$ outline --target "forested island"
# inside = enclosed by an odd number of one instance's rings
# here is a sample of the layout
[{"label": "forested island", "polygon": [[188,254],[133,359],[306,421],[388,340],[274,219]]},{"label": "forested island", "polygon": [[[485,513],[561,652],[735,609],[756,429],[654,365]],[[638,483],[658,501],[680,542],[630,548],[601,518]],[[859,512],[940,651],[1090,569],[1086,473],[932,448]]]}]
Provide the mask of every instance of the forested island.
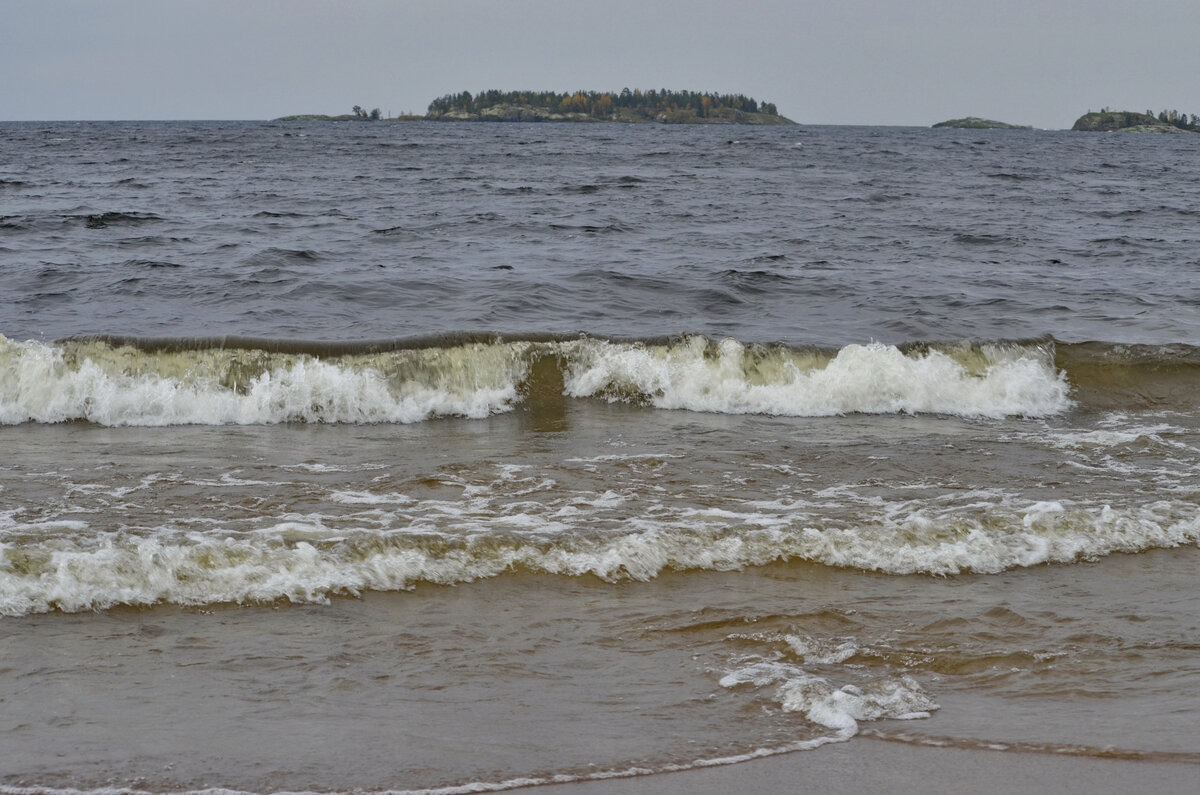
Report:
[{"label": "forested island", "polygon": [[431,102],[425,116],[409,115],[384,118],[378,108],[368,112],[356,105],[351,115],[331,116],[312,114],[281,117],[278,121],[348,120],[353,121],[409,120],[451,121],[605,122],[684,124],[793,124],[791,120],[779,115],[775,103],[761,102],[745,95],[659,90],[631,90],[626,88],[619,92],[578,91],[571,93],[490,90],[477,93],[448,94]]},{"label": "forested island", "polygon": [[1099,112],[1089,112],[1078,119],[1072,127],[1072,131],[1101,132],[1111,131],[1171,133],[1190,132],[1200,132],[1200,116],[1180,112],[1176,110],[1163,110],[1156,116],[1149,109],[1144,113],[1125,111],[1113,111],[1106,108]]},{"label": "forested island", "polygon": [[967,117],[965,118],[948,120],[931,125],[935,128],[983,129],[1033,129],[1027,125],[1016,125],[1003,122],[975,117]]}]

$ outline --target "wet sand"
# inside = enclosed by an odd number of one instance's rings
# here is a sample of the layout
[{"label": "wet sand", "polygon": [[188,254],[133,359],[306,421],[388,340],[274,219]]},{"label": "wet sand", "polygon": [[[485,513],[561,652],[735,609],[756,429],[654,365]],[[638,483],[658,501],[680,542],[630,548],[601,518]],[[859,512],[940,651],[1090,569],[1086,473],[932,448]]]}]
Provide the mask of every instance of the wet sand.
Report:
[{"label": "wet sand", "polygon": [[792,753],[731,765],[657,775],[530,787],[518,791],[542,795],[725,795],[729,793],[765,793],[818,792],[825,794],[879,792],[901,795],[932,793],[1077,793],[1081,795],[1104,792],[1185,793],[1200,791],[1200,765],[1182,762],[1139,761],[919,746],[868,738],[857,738],[847,743],[825,746],[815,751]]}]

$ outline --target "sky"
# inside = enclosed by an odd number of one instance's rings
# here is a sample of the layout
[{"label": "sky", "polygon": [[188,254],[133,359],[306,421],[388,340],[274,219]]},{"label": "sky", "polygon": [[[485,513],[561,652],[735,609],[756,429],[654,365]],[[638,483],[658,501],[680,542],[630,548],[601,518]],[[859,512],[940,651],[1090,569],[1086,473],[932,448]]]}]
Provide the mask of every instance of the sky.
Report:
[{"label": "sky", "polygon": [[776,104],[780,113],[802,124],[929,125],[952,117],[977,116],[1050,129],[1067,128],[1089,109],[1200,111],[1200,2],[1194,0],[579,0],[0,0],[0,120],[178,119],[268,119],[295,113],[347,113],[354,104],[386,113],[424,112],[431,100],[444,94],[486,90],[618,91],[624,87],[740,93]]}]

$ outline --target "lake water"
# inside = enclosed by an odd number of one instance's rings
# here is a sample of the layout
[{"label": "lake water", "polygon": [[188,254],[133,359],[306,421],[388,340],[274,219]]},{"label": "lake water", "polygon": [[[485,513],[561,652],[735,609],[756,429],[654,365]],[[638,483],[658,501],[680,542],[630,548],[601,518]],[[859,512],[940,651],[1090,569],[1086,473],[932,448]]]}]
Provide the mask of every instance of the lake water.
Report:
[{"label": "lake water", "polygon": [[495,124],[491,123],[0,123],[0,789],[468,790],[708,766],[873,736],[914,743],[1200,763],[1200,161],[1194,136],[881,128]]}]

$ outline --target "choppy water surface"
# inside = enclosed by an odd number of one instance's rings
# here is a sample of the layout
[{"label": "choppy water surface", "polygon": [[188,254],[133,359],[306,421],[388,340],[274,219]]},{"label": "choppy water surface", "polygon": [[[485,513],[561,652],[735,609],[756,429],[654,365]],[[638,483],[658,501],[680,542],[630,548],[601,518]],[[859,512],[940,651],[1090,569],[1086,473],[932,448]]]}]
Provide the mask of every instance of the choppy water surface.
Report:
[{"label": "choppy water surface", "polygon": [[0,292],[6,337],[53,337],[90,332],[164,336],[240,334],[273,338],[380,339],[449,331],[562,331],[639,337],[697,331],[755,341],[842,345],[848,342],[1021,338],[1053,334],[1067,341],[1180,342],[1195,325],[1200,210],[1195,199],[1195,142],[1188,137],[1079,136],[1065,133],[849,128],[697,128],[506,125],[5,124],[0,196],[3,264]]},{"label": "choppy water surface", "polygon": [[1199,762],[1200,612],[1195,598],[1200,551],[1200,198],[1192,137],[865,128],[704,128],[440,124],[0,124],[0,629],[0,785],[77,788],[412,789],[648,773],[800,750],[871,733],[912,742]]}]

